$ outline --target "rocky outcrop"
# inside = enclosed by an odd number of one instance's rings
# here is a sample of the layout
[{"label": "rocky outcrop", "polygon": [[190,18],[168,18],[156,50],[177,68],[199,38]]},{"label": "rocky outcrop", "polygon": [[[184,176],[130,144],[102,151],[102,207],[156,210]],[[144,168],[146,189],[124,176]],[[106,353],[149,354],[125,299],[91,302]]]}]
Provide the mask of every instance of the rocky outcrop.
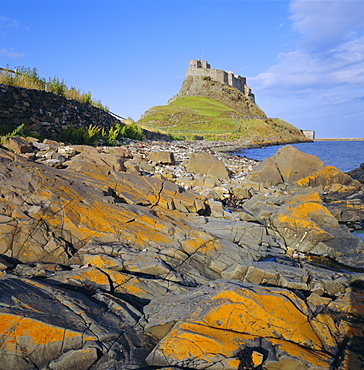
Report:
[{"label": "rocky outcrop", "polygon": [[349,175],[355,179],[361,182],[362,183],[364,183],[364,163],[363,163],[359,166],[360,167],[348,172]]},{"label": "rocky outcrop", "polygon": [[347,228],[363,223],[363,189],[361,184],[336,169],[326,167],[317,159],[286,147],[269,162],[276,166],[271,181],[268,175],[270,169],[247,159],[207,150],[195,143],[131,143],[128,147],[98,148],[83,146],[63,146],[58,143],[31,141],[32,153],[16,154],[0,149],[0,316],[0,355],[6,368],[19,369],[161,369],[251,369],[263,366],[267,369],[355,369],[363,366],[364,246]]},{"label": "rocky outcrop", "polygon": [[[329,368],[333,363],[333,356],[329,354],[337,348],[335,334],[330,332],[325,312],[308,320],[306,315],[310,311],[308,305],[294,294],[284,289],[263,287],[255,284],[221,281],[216,281],[193,292],[153,300],[146,308],[142,325],[147,333],[160,341],[147,358],[148,364],[158,366],[174,366],[192,368],[200,368],[203,363],[214,362],[218,368],[238,369],[239,365],[237,354],[241,348],[253,348],[263,356],[266,368],[292,369],[301,367],[312,368]],[[289,351],[289,365],[283,361]],[[263,332],[265,339],[261,340]]]},{"label": "rocky outcrop", "polygon": [[253,172],[248,175],[248,179],[270,185],[276,185],[280,183],[293,183],[323,168],[324,164],[321,160],[314,156],[309,154],[303,153],[291,145],[287,145],[278,150],[275,155],[262,161]]}]

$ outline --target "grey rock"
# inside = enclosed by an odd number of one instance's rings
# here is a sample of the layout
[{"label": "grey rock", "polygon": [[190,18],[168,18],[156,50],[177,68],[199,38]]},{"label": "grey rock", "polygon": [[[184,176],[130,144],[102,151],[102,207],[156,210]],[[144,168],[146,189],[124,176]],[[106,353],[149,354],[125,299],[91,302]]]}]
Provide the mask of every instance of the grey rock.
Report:
[{"label": "grey rock", "polygon": [[9,137],[4,143],[3,145],[7,148],[18,154],[28,153],[32,153],[33,151],[31,144],[30,144],[25,140],[19,137]]},{"label": "grey rock", "polygon": [[153,162],[155,164],[168,164],[173,165],[175,164],[175,160],[174,155],[172,152],[164,151],[159,151],[157,152],[150,152],[148,156],[149,161]]},{"label": "grey rock", "polygon": [[187,170],[194,173],[208,176],[212,175],[219,179],[223,179],[228,178],[228,173],[223,162],[219,160],[211,154],[203,153],[191,153],[189,161],[187,166]]}]

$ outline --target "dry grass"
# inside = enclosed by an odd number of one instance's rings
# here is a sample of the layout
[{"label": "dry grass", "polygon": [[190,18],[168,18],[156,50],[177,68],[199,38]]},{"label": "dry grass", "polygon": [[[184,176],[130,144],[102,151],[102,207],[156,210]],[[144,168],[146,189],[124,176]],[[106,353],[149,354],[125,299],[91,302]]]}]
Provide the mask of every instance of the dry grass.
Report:
[{"label": "dry grass", "polygon": [[49,78],[48,81],[38,75],[36,68],[32,69],[23,67],[17,67],[14,71],[7,68],[0,68],[0,84],[8,85],[51,92],[69,99],[73,99],[83,103],[89,104],[107,111],[109,110],[107,106],[102,105],[100,101],[92,100],[90,92],[85,93],[74,87],[69,88],[65,85],[64,80],[60,80],[58,77]]}]

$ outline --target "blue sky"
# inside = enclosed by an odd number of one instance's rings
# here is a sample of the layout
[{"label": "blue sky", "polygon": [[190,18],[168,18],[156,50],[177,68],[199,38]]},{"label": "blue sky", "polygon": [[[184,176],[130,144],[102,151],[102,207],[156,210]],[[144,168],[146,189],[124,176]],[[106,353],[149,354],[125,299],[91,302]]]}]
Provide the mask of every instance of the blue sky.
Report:
[{"label": "blue sky", "polygon": [[0,68],[8,65],[12,68],[17,66],[36,67],[40,75],[46,78],[55,76],[65,80],[66,84],[91,93],[94,99],[99,100],[117,114],[137,120],[150,107],[167,104],[168,99],[179,91],[190,59],[205,59],[215,68],[234,72],[248,78],[247,82],[255,94],[257,103],[270,117],[279,117],[302,129],[315,129],[317,138],[364,137],[364,0],[289,1],[271,0],[94,0],[1,0],[0,15]]}]

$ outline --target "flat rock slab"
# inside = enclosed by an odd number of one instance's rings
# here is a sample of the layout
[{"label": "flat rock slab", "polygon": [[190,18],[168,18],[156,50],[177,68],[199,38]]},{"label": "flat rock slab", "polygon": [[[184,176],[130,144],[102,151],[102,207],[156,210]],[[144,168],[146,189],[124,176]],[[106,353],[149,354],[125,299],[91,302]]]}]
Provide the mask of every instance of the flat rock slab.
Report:
[{"label": "flat rock slab", "polygon": [[285,353],[292,365],[304,367],[308,369],[329,368],[334,360],[338,343],[322,317],[310,319],[310,312],[305,302],[289,291],[283,289],[263,287],[247,283],[221,281],[213,283],[189,293],[153,300],[145,309],[145,331],[160,340],[158,344],[147,358],[149,364],[155,366],[177,366],[195,369],[207,368],[213,364],[222,369],[237,368],[239,363],[236,358],[240,350],[247,347],[259,347],[268,364],[278,366],[284,362],[280,354]]},{"label": "flat rock slab", "polygon": [[[138,353],[137,344],[140,340],[136,330],[130,338],[131,327],[135,326],[138,316],[122,307],[127,307],[126,303],[101,294],[92,297],[61,287],[57,287],[31,279],[20,278],[13,276],[2,276],[0,280],[1,287],[0,304],[0,334],[2,339],[0,345],[0,357],[9,369],[23,369],[46,368],[47,364],[52,369],[64,369],[65,364],[81,362],[79,369],[86,369],[106,355],[111,347],[116,348],[113,352],[116,359],[125,363],[123,369],[132,369],[145,364]],[[128,341],[136,344],[132,351],[127,345]],[[84,355],[84,360],[80,361],[80,355]],[[144,335],[140,334],[143,342]]]}]

